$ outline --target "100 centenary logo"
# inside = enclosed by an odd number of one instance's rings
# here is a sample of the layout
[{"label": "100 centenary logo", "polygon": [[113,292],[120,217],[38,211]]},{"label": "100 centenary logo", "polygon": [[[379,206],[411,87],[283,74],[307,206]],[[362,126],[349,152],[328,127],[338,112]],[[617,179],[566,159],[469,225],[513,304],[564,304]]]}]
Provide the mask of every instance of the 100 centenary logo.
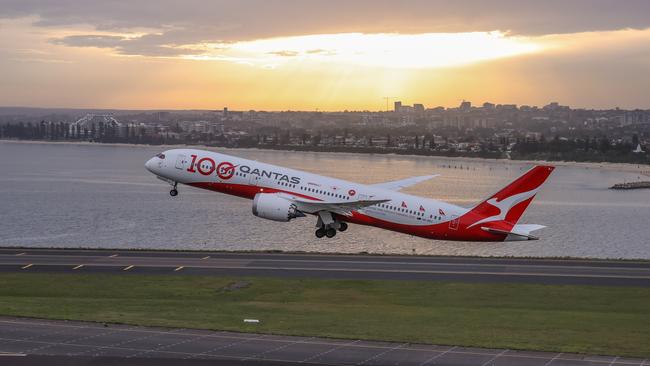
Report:
[{"label": "100 centenary logo", "polygon": [[238,165],[238,166],[226,161],[222,162],[217,165],[213,159],[208,157],[204,157],[199,159],[197,155],[191,155],[192,159],[191,163],[187,171],[193,173],[199,172],[198,173],[206,176],[210,175],[216,171],[216,175],[220,178],[226,180],[233,177],[237,168],[242,174],[249,174],[285,182],[292,184],[300,184],[300,177],[292,176],[282,173],[264,169],[252,168],[247,165]]}]

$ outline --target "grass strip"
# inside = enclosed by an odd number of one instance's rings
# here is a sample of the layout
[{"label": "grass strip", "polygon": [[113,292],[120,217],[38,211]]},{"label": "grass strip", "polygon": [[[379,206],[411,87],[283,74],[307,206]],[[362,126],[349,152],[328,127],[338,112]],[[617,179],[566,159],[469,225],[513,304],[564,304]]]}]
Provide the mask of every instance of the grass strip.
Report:
[{"label": "grass strip", "polygon": [[[0,273],[0,315],[92,321],[145,325],[346,338],[483,347],[650,357],[650,288],[564,285],[463,283],[424,281],[335,280],[176,275],[40,274]],[[244,317],[262,320],[259,324],[244,324]]]}]

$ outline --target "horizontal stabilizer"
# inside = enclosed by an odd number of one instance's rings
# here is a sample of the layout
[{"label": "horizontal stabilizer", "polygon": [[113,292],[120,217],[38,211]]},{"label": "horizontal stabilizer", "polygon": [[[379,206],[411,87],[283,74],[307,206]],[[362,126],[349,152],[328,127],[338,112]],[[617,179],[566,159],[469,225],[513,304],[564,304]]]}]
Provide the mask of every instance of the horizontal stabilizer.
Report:
[{"label": "horizontal stabilizer", "polygon": [[531,232],[546,227],[542,225],[530,224],[518,224],[513,227],[510,231],[488,227],[481,227],[482,230],[492,233],[497,234],[503,234],[507,235],[505,241],[537,240],[540,238],[529,234]]}]

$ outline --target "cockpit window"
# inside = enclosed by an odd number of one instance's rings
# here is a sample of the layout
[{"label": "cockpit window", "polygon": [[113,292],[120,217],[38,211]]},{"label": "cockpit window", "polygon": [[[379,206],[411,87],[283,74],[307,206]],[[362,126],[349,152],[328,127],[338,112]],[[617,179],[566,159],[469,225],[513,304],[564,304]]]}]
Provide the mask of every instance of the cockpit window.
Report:
[{"label": "cockpit window", "polygon": [[162,153],[158,154],[155,156],[161,159],[165,159],[165,155]]}]

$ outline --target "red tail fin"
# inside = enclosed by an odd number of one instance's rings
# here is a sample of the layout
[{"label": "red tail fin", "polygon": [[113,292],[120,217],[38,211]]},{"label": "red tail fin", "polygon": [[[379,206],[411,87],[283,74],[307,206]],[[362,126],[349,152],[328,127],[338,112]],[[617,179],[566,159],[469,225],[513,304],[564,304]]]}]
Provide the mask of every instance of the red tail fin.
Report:
[{"label": "red tail fin", "polygon": [[509,230],[515,225],[535,196],[540,187],[554,170],[554,166],[540,166],[534,167],[501,190],[476,206],[467,214],[464,220],[468,225],[468,228],[482,224],[493,223],[488,226],[494,226],[498,222],[498,227]]}]

